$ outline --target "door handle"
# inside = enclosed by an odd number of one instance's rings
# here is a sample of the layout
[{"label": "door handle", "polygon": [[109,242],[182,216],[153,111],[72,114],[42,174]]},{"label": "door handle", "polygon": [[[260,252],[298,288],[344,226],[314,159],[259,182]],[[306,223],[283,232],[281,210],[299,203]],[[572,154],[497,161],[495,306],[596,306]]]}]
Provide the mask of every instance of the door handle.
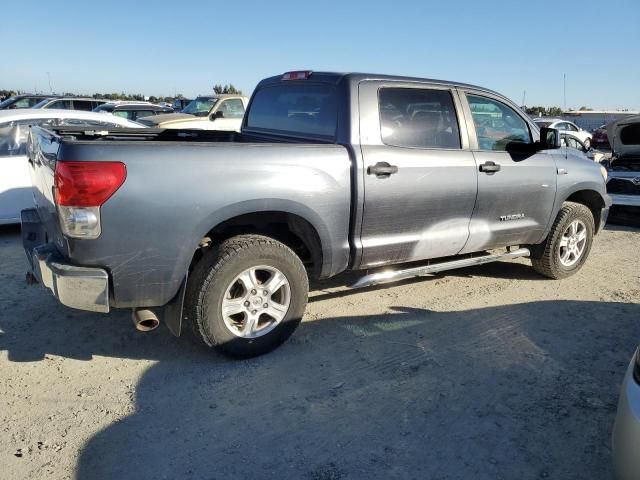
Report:
[{"label": "door handle", "polygon": [[500,165],[492,161],[488,161],[483,164],[480,165],[479,170],[486,173],[491,174],[500,171],[501,167]]},{"label": "door handle", "polygon": [[398,167],[394,165],[390,165],[389,163],[385,162],[379,162],[374,165],[368,167],[366,172],[370,175],[375,175],[378,177],[388,177],[392,174],[398,173]]}]

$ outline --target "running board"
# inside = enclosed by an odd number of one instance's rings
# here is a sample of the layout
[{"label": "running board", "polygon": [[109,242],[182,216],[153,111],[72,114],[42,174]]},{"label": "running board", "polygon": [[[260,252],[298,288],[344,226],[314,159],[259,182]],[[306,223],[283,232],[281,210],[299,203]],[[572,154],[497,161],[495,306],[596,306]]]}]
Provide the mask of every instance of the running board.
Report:
[{"label": "running board", "polygon": [[354,289],[366,287],[383,283],[393,282],[408,278],[426,275],[443,271],[485,264],[501,260],[518,258],[531,255],[529,249],[525,248],[519,248],[519,249],[500,254],[491,254],[473,258],[467,258],[434,264],[421,266],[400,270],[391,270],[370,274],[363,277],[349,287]]}]

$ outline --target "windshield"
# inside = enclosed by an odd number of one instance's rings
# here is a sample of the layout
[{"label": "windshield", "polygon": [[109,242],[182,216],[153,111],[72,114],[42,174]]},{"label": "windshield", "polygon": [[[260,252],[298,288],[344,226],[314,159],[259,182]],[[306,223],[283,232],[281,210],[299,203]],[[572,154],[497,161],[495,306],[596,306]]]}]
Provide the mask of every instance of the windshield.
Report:
[{"label": "windshield", "polygon": [[277,131],[288,134],[306,136],[335,137],[337,122],[337,106],[335,88],[330,85],[296,84],[282,85],[262,88],[254,96],[251,107],[248,112],[247,127],[259,130]]},{"label": "windshield", "polygon": [[198,97],[193,100],[183,109],[181,113],[191,114],[198,116],[206,116],[213,107],[218,99],[215,97]]}]

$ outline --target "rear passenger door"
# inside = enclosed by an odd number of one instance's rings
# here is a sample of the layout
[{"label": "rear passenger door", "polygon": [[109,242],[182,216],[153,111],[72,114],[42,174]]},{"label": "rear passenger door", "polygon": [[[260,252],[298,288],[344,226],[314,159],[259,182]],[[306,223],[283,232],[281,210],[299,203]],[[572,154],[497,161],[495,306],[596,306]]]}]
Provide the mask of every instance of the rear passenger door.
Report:
[{"label": "rear passenger door", "polygon": [[506,103],[503,99],[485,92],[465,91],[461,96],[464,101],[465,115],[469,123],[470,141],[478,173],[478,195],[470,226],[470,238],[462,253],[471,252],[512,245],[536,243],[540,241],[551,215],[555,199],[557,174],[553,151],[537,151],[532,147],[538,133],[531,130],[531,126],[519,109]]},{"label": "rear passenger door", "polygon": [[366,81],[359,85],[361,148],[364,161],[364,203],[361,232],[362,256],[360,267],[365,267],[447,256],[456,254],[464,247],[469,235],[469,223],[477,194],[477,178],[474,157],[468,147],[468,137],[465,123],[459,121],[462,115],[457,92],[447,87],[409,83]]}]

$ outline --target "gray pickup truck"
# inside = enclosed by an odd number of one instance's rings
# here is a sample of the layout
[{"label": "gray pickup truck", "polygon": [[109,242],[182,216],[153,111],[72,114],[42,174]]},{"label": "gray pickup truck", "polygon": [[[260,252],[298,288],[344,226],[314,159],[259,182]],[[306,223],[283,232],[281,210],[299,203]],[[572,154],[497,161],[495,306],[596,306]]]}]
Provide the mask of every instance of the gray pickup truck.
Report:
[{"label": "gray pickup truck", "polygon": [[36,207],[22,212],[23,242],[32,266],[27,280],[44,284],[65,306],[104,313],[113,308],[131,308],[137,329],[154,329],[161,319],[178,336],[186,322],[192,324],[197,340],[235,356],[254,356],[274,349],[290,336],[301,321],[307,301],[309,278],[328,278],[346,270],[363,271],[355,288],[451,269],[529,255],[535,270],[555,280],[576,273],[587,259],[594,235],[603,227],[611,202],[605,190],[606,170],[572,149],[561,149],[557,130],[537,127],[515,104],[493,91],[466,84],[392,76],[299,71],[262,80],[253,94],[240,133],[150,129],[101,131],[84,128],[33,128],[28,148]]}]

